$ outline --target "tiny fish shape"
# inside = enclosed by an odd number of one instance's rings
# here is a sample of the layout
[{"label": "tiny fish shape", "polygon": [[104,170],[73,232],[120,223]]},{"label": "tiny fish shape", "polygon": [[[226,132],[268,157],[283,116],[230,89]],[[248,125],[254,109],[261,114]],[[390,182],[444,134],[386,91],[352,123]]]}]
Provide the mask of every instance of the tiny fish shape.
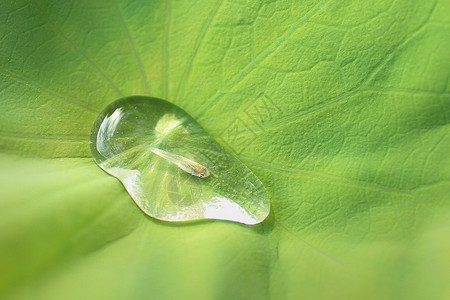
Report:
[{"label": "tiny fish shape", "polygon": [[186,172],[190,174],[201,178],[208,177],[210,174],[209,170],[204,166],[196,162],[182,156],[171,153],[157,148],[151,147],[150,150],[155,154],[176,165],[181,169]]}]

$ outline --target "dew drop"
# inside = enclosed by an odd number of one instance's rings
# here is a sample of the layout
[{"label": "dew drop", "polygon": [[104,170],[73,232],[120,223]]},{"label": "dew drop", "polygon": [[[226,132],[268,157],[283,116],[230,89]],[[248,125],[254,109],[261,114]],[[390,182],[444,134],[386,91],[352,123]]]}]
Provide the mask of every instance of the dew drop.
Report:
[{"label": "dew drop", "polygon": [[[261,222],[267,217],[270,207],[269,197],[262,183],[250,169],[220,146],[194,119],[179,107],[164,100],[142,96],[132,96],[115,101],[104,109],[97,119],[92,129],[90,141],[91,152],[96,163],[109,174],[119,179],[140,209],[149,216],[163,221],[184,221],[200,219],[217,219],[233,221],[248,224],[256,224]],[[184,162],[189,161],[204,167],[206,174],[188,173],[187,166],[176,164],[180,159]],[[167,157],[166,153],[176,156],[174,161]]]}]

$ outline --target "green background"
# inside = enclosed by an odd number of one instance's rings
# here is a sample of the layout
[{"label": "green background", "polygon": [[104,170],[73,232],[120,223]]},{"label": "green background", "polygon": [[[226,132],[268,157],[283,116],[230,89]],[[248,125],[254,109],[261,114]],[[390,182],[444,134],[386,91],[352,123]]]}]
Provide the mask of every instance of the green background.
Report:
[{"label": "green background", "polygon": [[[47,1],[0,1],[0,296],[9,299],[334,299],[450,299],[449,113],[450,43],[450,2],[445,0],[351,1],[230,1],[119,1],[93,0]],[[100,110],[119,97],[138,94],[165,98],[189,112],[214,138],[255,172],[270,193],[272,211],[264,223],[252,226],[223,221],[208,221],[185,224],[171,224],[150,219],[139,210],[118,180],[105,174],[92,160],[89,149],[89,132]]]}]

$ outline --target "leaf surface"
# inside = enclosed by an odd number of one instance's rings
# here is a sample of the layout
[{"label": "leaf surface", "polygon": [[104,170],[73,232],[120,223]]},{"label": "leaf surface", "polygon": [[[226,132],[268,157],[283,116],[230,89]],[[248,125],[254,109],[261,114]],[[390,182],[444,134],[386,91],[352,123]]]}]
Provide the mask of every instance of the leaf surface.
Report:
[{"label": "leaf surface", "polygon": [[[450,175],[449,136],[450,93],[448,83],[450,64],[450,7],[447,1],[378,1],[369,5],[364,1],[267,1],[255,2],[223,1],[66,1],[21,0],[1,2],[0,19],[0,167],[0,296],[11,299],[212,299],[328,299],[332,298],[411,299],[450,298],[449,181]],[[139,210],[118,181],[97,168],[89,152],[89,134],[96,117],[104,107],[120,97],[144,94],[169,100],[186,110],[224,147],[254,171],[269,191],[272,209],[269,218],[260,225],[249,226],[223,221],[208,221],[189,224],[173,224],[150,219]]]}]

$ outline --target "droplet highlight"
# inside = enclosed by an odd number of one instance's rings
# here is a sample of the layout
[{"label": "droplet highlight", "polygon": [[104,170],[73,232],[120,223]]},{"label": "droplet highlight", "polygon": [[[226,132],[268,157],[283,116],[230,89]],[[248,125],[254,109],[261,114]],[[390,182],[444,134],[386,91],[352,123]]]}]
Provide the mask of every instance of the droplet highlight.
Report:
[{"label": "droplet highlight", "polygon": [[251,225],[262,222],[269,214],[270,204],[268,195],[262,183],[251,170],[217,143],[193,118],[176,105],[160,99],[142,96],[133,96],[117,100],[104,109],[97,119],[92,129],[90,141],[91,152],[96,163],[109,174],[119,179],[140,209],[151,217],[166,221],[185,221],[201,219],[217,219],[233,221]]}]

